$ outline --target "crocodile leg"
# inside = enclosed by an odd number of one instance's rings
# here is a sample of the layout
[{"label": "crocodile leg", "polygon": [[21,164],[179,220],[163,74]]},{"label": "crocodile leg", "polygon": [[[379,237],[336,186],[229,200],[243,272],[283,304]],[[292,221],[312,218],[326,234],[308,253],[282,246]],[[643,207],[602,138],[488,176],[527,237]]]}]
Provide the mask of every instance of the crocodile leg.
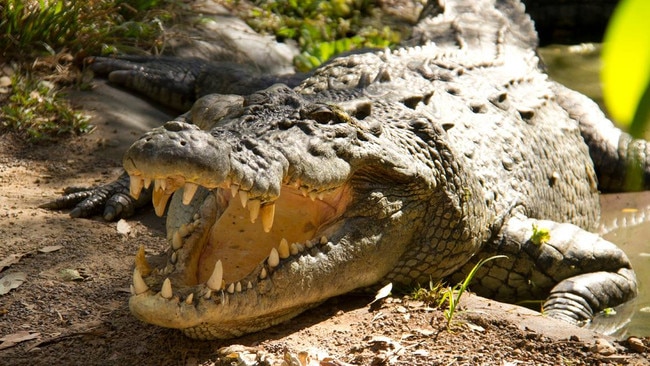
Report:
[{"label": "crocodile leg", "polygon": [[[616,306],[630,300],[636,296],[636,279],[626,254],[613,244],[596,235],[571,224],[515,216],[509,220],[502,230],[500,240],[496,240],[481,251],[457,273],[451,276],[450,281],[460,282],[479,260],[502,253],[508,257],[490,261],[480,268],[470,288],[480,295],[502,301],[512,302],[531,301],[544,301],[542,307],[545,314],[577,324],[588,322],[594,314],[604,309]],[[533,238],[534,232],[540,233],[547,232],[548,236],[540,241]]]},{"label": "crocodile leg", "polygon": [[44,204],[38,207],[50,209],[64,209],[73,208],[69,215],[74,218],[81,217],[87,217],[101,213],[105,220],[110,221],[131,216],[134,214],[136,209],[147,204],[151,201],[151,189],[143,189],[137,200],[129,194],[130,186],[129,177],[126,173],[122,173],[119,178],[112,182],[95,188],[79,188],[66,189],[63,196],[53,201]]},{"label": "crocodile leg", "polygon": [[196,99],[212,93],[227,94],[247,95],[277,83],[283,83],[292,87],[298,85],[306,75],[302,74],[277,75],[261,74],[253,67],[247,65],[228,62],[210,62],[195,58],[183,59],[172,57],[158,56],[122,56],[118,58],[92,57],[88,59],[89,66],[95,73],[107,76],[110,82],[136,91],[166,106],[183,112],[189,110]]},{"label": "crocodile leg", "polygon": [[600,190],[607,192],[636,191],[650,189],[650,144],[642,139],[635,139],[627,133],[623,132],[610,121],[591,99],[559,84],[555,83],[554,88],[557,95],[557,101],[569,114],[572,119],[578,121],[581,133],[588,147],[598,177]]}]

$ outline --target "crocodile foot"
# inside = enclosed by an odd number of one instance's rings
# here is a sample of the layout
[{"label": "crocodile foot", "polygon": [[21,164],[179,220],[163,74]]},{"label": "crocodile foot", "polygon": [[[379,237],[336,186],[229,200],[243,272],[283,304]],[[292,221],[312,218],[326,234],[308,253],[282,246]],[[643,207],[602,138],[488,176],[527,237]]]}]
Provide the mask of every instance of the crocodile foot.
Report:
[{"label": "crocodile foot", "polygon": [[65,189],[63,196],[39,206],[41,208],[56,210],[67,209],[73,208],[69,213],[72,218],[86,217],[101,214],[105,220],[112,221],[132,216],[137,208],[144,206],[151,198],[151,192],[146,188],[138,199],[133,198],[129,193],[129,176],[124,172],[118,179],[110,183],[97,187],[70,187]]}]

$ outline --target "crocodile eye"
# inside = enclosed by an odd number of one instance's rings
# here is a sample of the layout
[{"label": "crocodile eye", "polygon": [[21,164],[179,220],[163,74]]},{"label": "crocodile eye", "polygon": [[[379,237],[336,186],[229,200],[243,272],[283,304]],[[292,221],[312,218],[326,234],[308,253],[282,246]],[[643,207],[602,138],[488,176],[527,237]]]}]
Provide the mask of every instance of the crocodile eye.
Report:
[{"label": "crocodile eye", "polygon": [[268,101],[268,97],[265,95],[261,93],[255,93],[245,97],[242,104],[244,108],[245,107],[253,105],[259,105],[263,104]]},{"label": "crocodile eye", "polygon": [[331,108],[325,105],[316,105],[305,109],[301,110],[301,117],[305,119],[311,119],[317,121],[318,123],[325,124],[332,122],[335,123],[340,123],[338,114],[334,112]]}]

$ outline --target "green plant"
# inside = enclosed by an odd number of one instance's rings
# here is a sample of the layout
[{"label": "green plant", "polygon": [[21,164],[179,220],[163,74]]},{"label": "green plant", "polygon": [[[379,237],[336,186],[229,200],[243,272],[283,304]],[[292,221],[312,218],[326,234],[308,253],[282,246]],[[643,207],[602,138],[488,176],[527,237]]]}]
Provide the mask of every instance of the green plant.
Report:
[{"label": "green plant", "polygon": [[602,312],[605,316],[613,316],[617,314],[616,310],[613,308],[610,307],[603,309]]},{"label": "green plant", "polygon": [[372,26],[366,20],[379,15],[374,1],[364,0],[337,0],[331,1],[311,0],[265,1],[256,1],[257,7],[251,10],[246,19],[251,26],[258,31],[272,33],[280,40],[292,39],[296,41],[301,52],[294,60],[294,64],[299,71],[306,71],[315,67],[338,53],[361,48],[384,48],[398,43],[401,38],[401,34],[387,26]]},{"label": "green plant", "polygon": [[636,137],[642,137],[645,130],[650,120],[650,32],[647,26],[647,20],[650,15],[650,3],[645,0],[623,0],[618,5],[610,21],[605,36],[602,55],[603,65],[601,73],[601,78],[603,85],[603,95],[609,114],[619,123],[627,127],[630,133]]},{"label": "green plant", "polygon": [[492,260],[508,257],[504,255],[496,255],[491,257],[483,259],[476,264],[462,282],[457,284],[453,287],[449,286],[444,286],[441,281],[436,282],[430,281],[428,288],[418,287],[412,292],[411,297],[416,300],[422,301],[428,304],[436,304],[437,307],[445,309],[443,313],[447,321],[446,328],[451,331],[453,319],[462,296],[475,276],[478,270],[486,263]]},{"label": "green plant", "polygon": [[447,320],[447,329],[451,329],[453,319],[457,308],[463,294],[466,290],[480,268],[489,261],[501,258],[508,258],[504,255],[497,255],[483,259],[476,264],[462,282],[457,284],[453,288],[449,286],[446,290],[442,291],[442,296],[438,303],[439,308],[447,304],[447,307],[444,311],[444,315]]},{"label": "green plant", "polygon": [[438,304],[443,296],[443,292],[448,289],[443,285],[441,281],[436,282],[430,281],[428,288],[418,287],[412,292],[411,297],[415,300],[422,301],[427,304]]},{"label": "green plant", "polygon": [[134,47],[154,47],[160,43],[160,21],[169,17],[163,12],[149,13],[145,11],[160,4],[159,0],[128,1],[120,0],[93,0],[85,1],[63,0],[6,0],[0,4],[0,32],[3,36],[0,41],[0,50],[2,54],[15,59],[36,57],[45,54],[53,54],[65,51],[74,53],[82,51],[92,54],[98,54],[103,51]]},{"label": "green plant", "polygon": [[532,224],[532,234],[530,238],[530,241],[539,246],[549,241],[550,239],[550,233],[549,229],[545,228],[541,228],[537,225],[536,224]]},{"label": "green plant", "polygon": [[51,139],[58,136],[83,133],[92,128],[89,123],[89,118],[81,113],[75,112],[69,104],[60,94],[52,83],[36,80],[16,73],[12,78],[12,86],[13,90],[6,103],[0,107],[0,132],[11,130],[24,136],[29,142],[39,142]]},{"label": "green plant", "polygon": [[131,51],[135,48],[148,50],[156,54],[162,46],[163,22],[172,18],[173,0],[2,0],[0,4],[0,64],[5,60],[11,60],[18,70],[12,79],[10,96],[0,95],[0,132],[14,131],[32,141],[41,141],[72,133],[80,133],[88,129],[87,121],[68,104],[58,90],[64,85],[69,85],[81,80],[79,62],[86,55],[92,55]]}]

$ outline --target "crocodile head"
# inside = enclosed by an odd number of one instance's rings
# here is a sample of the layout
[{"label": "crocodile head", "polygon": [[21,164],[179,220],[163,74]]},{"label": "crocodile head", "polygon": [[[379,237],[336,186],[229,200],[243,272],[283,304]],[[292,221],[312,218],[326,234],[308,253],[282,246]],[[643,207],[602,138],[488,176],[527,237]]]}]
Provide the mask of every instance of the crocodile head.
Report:
[{"label": "crocodile head", "polygon": [[[444,131],[404,106],[383,106],[376,116],[369,101],[316,103],[281,84],[247,97],[214,95],[204,98],[182,119],[172,121],[144,135],[125,154],[124,165],[131,177],[131,192],[136,196],[142,187],[154,183],[153,202],[157,213],[162,216],[171,194],[167,222],[169,247],[166,265],[150,272],[136,263],[130,307],[135,316],[146,322],[182,330],[189,337],[204,339],[234,337],[275,325],[331,297],[382,281],[391,272],[390,281],[405,283],[418,276],[425,280],[446,274],[460,265],[478,247],[460,212],[466,205],[461,197],[448,197],[447,180],[455,166],[436,174],[435,170],[445,164]],[[447,255],[451,244],[436,241],[431,219],[443,217],[456,226],[442,228],[465,244],[454,243],[456,251],[469,253],[442,260],[438,255]],[[408,267],[400,259],[411,244],[424,241],[435,243],[430,253],[423,253],[419,269]],[[390,129],[379,123],[387,114],[406,122]]]}]

